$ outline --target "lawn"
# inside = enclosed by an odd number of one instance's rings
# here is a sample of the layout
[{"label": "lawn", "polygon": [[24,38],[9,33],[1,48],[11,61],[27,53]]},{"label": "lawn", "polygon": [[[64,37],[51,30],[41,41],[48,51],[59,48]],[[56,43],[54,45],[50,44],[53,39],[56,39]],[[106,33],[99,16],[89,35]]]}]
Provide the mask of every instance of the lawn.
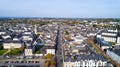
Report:
[{"label": "lawn", "polygon": [[3,50],[3,45],[0,44],[0,55],[2,55],[8,50],[4,49]]},{"label": "lawn", "polygon": [[0,51],[0,55],[2,55],[8,50],[5,49],[1,49]]},{"label": "lawn", "polygon": [[13,49],[7,54],[14,55],[18,55],[22,53],[23,52],[19,49]]}]

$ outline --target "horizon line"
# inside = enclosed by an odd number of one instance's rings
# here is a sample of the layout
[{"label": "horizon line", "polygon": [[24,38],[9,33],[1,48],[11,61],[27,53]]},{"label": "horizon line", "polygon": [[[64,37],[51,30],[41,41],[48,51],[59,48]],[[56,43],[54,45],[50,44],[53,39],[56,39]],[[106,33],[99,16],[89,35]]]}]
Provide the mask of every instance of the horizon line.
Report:
[{"label": "horizon line", "polygon": [[89,19],[99,19],[97,18],[106,19],[120,19],[120,17],[115,17],[117,18],[111,17],[39,17],[35,16],[37,17],[28,16],[30,17],[26,16],[17,16],[13,17],[9,16],[0,16],[0,18],[67,18],[65,19],[69,18],[73,19],[77,18],[75,19],[86,19],[84,18]]}]

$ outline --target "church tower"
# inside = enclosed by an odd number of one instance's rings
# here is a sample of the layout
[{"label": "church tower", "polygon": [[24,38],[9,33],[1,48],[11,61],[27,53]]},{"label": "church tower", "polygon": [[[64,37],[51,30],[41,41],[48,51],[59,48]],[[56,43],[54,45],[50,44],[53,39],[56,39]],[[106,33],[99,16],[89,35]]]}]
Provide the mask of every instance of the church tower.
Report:
[{"label": "church tower", "polygon": [[34,33],[37,34],[37,26],[35,25],[34,29]]}]

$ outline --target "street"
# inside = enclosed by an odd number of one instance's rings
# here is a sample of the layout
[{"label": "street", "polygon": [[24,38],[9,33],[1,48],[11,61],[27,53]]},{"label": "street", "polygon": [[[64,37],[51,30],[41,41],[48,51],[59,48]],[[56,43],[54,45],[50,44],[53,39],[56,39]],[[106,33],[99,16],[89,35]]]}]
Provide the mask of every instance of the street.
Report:
[{"label": "street", "polygon": [[[62,60],[63,62],[62,53],[62,44],[63,46],[62,37],[62,29],[60,28],[63,28],[59,25],[56,39],[56,55],[55,53],[56,60],[56,67],[63,67],[63,63]],[[59,59],[58,60],[58,58],[59,58]]]}]

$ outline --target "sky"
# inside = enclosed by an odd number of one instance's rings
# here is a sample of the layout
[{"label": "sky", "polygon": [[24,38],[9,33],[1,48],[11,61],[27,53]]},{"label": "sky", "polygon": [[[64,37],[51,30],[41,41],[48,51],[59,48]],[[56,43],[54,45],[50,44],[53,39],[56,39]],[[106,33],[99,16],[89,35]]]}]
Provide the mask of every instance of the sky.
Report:
[{"label": "sky", "polygon": [[120,18],[120,0],[0,0],[0,17],[50,17],[57,18],[55,17],[62,18]]}]

